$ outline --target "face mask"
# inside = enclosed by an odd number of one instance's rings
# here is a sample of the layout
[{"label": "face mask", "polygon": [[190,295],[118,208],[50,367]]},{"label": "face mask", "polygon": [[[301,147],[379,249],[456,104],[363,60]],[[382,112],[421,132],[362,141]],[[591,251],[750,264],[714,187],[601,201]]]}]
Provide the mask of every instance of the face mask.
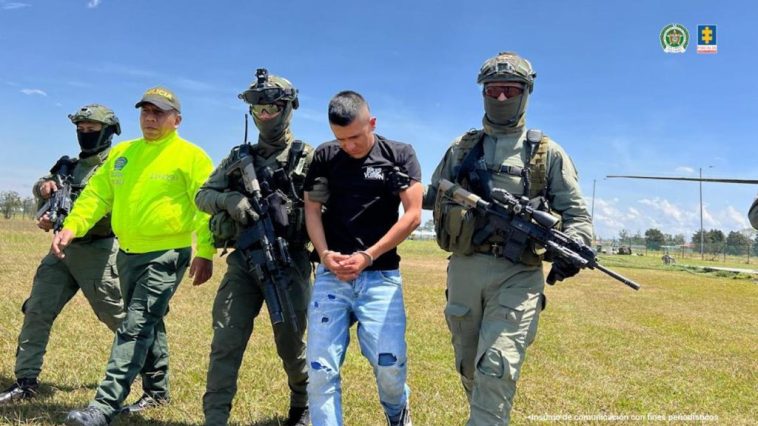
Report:
[{"label": "face mask", "polygon": [[521,95],[501,101],[485,96],[484,97],[484,107],[486,115],[490,122],[496,125],[505,126],[514,126],[520,119],[526,107],[526,95]]},{"label": "face mask", "polygon": [[289,124],[292,110],[291,103],[288,102],[286,106],[278,116],[269,120],[260,120],[256,114],[252,114],[255,124],[259,131],[261,140],[267,142],[274,142],[282,137]]},{"label": "face mask", "polygon": [[77,132],[77,136],[78,140],[82,153],[86,153],[94,151],[98,147],[98,143],[100,139],[100,130],[95,132]]},{"label": "face mask", "polygon": [[94,132],[81,132],[77,131],[77,136],[81,150],[80,157],[84,158],[98,153],[103,151],[111,146],[112,138],[116,131],[116,126],[106,126],[103,130]]}]

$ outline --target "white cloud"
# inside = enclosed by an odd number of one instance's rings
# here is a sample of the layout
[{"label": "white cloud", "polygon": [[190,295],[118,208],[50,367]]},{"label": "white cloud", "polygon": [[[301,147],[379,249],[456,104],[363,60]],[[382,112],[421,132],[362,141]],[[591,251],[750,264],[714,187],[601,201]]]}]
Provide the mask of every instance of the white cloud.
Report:
[{"label": "white cloud", "polygon": [[[619,231],[625,229],[633,234],[637,232],[644,233],[647,229],[656,228],[666,234],[684,234],[687,239],[700,229],[700,214],[699,205],[678,204],[664,198],[657,197],[649,199],[639,199],[634,206],[626,205],[618,199],[596,199],[595,206],[594,228],[599,237],[610,238],[618,236]],[[727,234],[731,231],[750,228],[745,212],[730,205],[719,206],[716,210],[705,204],[703,210],[703,226],[706,230],[713,229],[719,229]]]},{"label": "white cloud", "polygon": [[675,171],[682,173],[688,174],[692,174],[694,173],[694,169],[692,167],[686,166],[680,166],[675,168]]},{"label": "white cloud", "polygon": [[7,2],[9,3],[2,2],[1,4],[0,2],[0,7],[4,10],[12,10],[24,8],[29,7],[31,7],[31,4],[16,2]]},{"label": "white cloud", "polygon": [[752,228],[747,218],[746,212],[738,210],[730,205],[723,212],[725,217],[725,221],[728,221],[743,228]]},{"label": "white cloud", "polygon": [[87,6],[89,8],[94,8],[98,7],[101,3],[102,0],[89,0]]},{"label": "white cloud", "polygon": [[47,96],[47,94],[45,91],[38,89],[21,89],[20,92],[26,95],[32,96],[33,95]]}]

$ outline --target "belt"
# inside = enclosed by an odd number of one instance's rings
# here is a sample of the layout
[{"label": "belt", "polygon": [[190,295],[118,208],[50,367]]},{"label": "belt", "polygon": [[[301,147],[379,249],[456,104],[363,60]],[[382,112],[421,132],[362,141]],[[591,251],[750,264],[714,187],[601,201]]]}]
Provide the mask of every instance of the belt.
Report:
[{"label": "belt", "polygon": [[502,243],[486,243],[478,246],[474,246],[474,251],[478,253],[487,254],[497,257],[503,257],[504,248]]}]

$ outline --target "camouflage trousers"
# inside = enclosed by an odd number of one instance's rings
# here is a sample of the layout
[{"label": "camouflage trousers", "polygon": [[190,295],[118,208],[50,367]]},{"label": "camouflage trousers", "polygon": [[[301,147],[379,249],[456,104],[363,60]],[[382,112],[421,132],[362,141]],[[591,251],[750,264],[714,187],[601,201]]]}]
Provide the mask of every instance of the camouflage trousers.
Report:
[{"label": "camouflage trousers", "polygon": [[75,240],[65,251],[66,255],[65,259],[59,259],[51,253],[44,257],[35,274],[30,295],[23,305],[24,321],[19,335],[16,356],[15,372],[16,378],[37,378],[41,370],[53,323],[64,307],[80,289],[100,321],[114,331],[125,317],[116,265],[116,254],[118,250],[118,241],[114,238],[103,238],[95,240]]},{"label": "camouflage trousers", "polygon": [[[206,425],[227,425],[237,386],[238,374],[245,350],[253,331],[255,321],[265,301],[262,288],[248,271],[243,254],[234,250],[227,259],[228,269],[221,282],[214,302],[212,314],[214,331],[212,340],[206,390],[202,400]],[[311,267],[305,250],[291,250],[294,266],[284,272],[290,280],[289,295],[297,317],[298,332],[293,331],[288,321],[288,315],[285,311],[285,323],[272,326],[278,355],[282,361],[290,390],[290,404],[294,407],[305,407],[307,403],[307,386],[308,382],[304,334],[306,329],[307,309],[311,291]]]},{"label": "camouflage trousers", "polygon": [[508,425],[516,389],[516,385],[526,353],[526,349],[535,339],[541,308],[541,294],[544,288],[544,276],[541,268],[512,263],[501,258],[483,254],[475,254],[470,256],[453,255],[449,262],[447,286],[448,300],[445,309],[446,320],[452,336],[456,366],[470,404],[470,416],[467,426],[477,426]]},{"label": "camouflage trousers", "polygon": [[90,403],[111,419],[117,414],[130,391],[131,383],[141,374],[143,390],[147,394],[158,399],[169,399],[169,354],[164,318],[168,310],[169,303],[183,277],[189,263],[191,248],[184,248],[130,255],[120,250],[117,258],[123,297],[127,311],[126,316],[116,332],[104,379],[99,385],[94,400]]}]

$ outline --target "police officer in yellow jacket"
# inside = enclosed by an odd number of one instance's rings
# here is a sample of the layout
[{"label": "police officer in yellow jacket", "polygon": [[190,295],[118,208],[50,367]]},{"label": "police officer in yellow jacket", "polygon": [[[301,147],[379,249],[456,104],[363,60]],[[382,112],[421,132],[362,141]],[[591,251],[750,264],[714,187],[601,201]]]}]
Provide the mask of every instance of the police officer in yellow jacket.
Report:
[{"label": "police officer in yellow jacket", "polygon": [[[106,425],[118,414],[136,376],[141,375],[144,394],[137,403],[123,410],[129,413],[169,402],[167,335],[163,319],[168,309],[168,305],[188,266],[195,285],[207,281],[212,273],[212,258],[214,250],[208,225],[208,216],[198,211],[194,204],[195,194],[212,170],[212,161],[202,149],[180,137],[177,132],[181,119],[180,103],[174,93],[162,86],[148,89],[136,107],[141,109],[140,121],[143,137],[117,145],[104,165],[95,174],[76,202],[62,229],[53,240],[52,252],[65,259],[65,249],[74,237],[81,237],[104,215],[111,211],[113,229],[121,244],[117,260],[127,315],[116,333],[104,380],[100,383],[94,399],[85,410],[71,410],[65,422],[70,425]],[[197,253],[190,266],[192,232],[197,234]]]},{"label": "police officer in yellow jacket", "polygon": [[[470,416],[467,425],[507,425],[526,349],[535,338],[540,311],[545,307],[541,249],[532,244],[525,247],[518,263],[503,258],[503,248],[507,236],[494,233],[477,245],[472,237],[486,225],[460,206],[436,195],[440,178],[450,180],[488,200],[493,187],[503,189],[517,196],[527,196],[534,207],[550,211],[560,216],[564,233],[590,243],[592,231],[591,221],[579,189],[577,173],[572,161],[561,147],[538,130],[526,130],[525,112],[536,74],[527,60],[511,52],[503,52],[485,61],[476,82],[482,84],[484,105],[483,130],[470,131],[455,140],[436,169],[425,195],[424,208],[433,209],[438,242],[443,249],[452,252],[449,262],[447,285],[448,298],[445,313],[455,353],[455,364],[470,404]],[[579,270],[566,262],[555,261],[546,281],[550,283],[575,275]]]}]

